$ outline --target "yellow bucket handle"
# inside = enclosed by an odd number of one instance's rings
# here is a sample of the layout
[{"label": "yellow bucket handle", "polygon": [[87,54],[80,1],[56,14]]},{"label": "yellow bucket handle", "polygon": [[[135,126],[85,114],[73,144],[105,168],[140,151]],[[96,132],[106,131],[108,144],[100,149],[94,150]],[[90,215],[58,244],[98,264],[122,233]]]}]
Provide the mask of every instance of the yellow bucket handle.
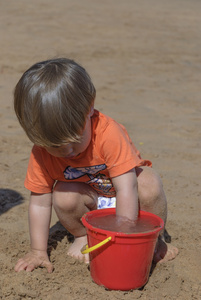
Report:
[{"label": "yellow bucket handle", "polygon": [[88,245],[83,246],[81,250],[81,253],[84,254],[91,252],[97,249],[108,242],[113,238],[111,237],[109,237],[99,243],[89,248],[88,249]]}]

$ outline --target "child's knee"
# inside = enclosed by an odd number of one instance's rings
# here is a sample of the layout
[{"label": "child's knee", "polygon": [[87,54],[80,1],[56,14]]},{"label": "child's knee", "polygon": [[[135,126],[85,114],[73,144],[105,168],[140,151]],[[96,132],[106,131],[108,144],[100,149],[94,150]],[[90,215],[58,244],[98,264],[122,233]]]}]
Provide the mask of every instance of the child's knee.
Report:
[{"label": "child's knee", "polygon": [[140,203],[141,203],[147,206],[152,206],[162,197],[164,197],[164,193],[163,189],[162,182],[159,175],[152,168],[146,167],[141,167],[139,172],[138,170],[138,191],[139,199]]},{"label": "child's knee", "polygon": [[64,209],[68,211],[74,211],[79,207],[83,205],[84,205],[90,208],[96,206],[96,202],[97,194],[88,184],[76,182],[71,183],[63,182],[57,182],[57,183],[54,188],[53,195],[53,206],[55,210],[60,209]]},{"label": "child's knee", "polygon": [[56,210],[57,209],[74,210],[76,207],[76,202],[77,195],[76,191],[77,189],[75,185],[70,183],[62,182],[57,182],[54,188],[53,193],[53,206]]}]

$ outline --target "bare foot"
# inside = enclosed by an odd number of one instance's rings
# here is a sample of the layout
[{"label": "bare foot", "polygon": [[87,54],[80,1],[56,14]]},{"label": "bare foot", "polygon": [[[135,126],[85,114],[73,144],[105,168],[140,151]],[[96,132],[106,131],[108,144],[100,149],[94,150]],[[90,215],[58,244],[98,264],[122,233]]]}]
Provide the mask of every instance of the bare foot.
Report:
[{"label": "bare foot", "polygon": [[153,259],[155,263],[162,263],[166,262],[170,260],[173,260],[177,255],[179,251],[176,247],[170,244],[167,245],[160,237],[157,242],[157,243],[154,255],[154,259]]},{"label": "bare foot", "polygon": [[82,254],[81,251],[82,247],[86,245],[87,243],[87,235],[79,237],[75,237],[75,239],[71,246],[69,248],[67,253],[68,255],[81,261],[84,261],[85,263],[89,263],[89,254]]}]

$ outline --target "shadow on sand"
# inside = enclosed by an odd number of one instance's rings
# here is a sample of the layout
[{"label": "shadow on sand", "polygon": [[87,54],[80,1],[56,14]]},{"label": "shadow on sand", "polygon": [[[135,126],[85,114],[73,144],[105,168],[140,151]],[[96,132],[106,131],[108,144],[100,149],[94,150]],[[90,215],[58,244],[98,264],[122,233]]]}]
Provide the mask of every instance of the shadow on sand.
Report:
[{"label": "shadow on sand", "polygon": [[52,250],[57,248],[58,243],[62,241],[66,236],[69,243],[72,243],[74,240],[74,236],[65,229],[59,221],[56,224],[51,227],[49,231],[48,246],[48,254],[50,257]]},{"label": "shadow on sand", "polygon": [[4,189],[0,188],[0,215],[6,212],[10,209],[14,207],[15,206],[19,205],[23,203],[23,198],[21,194],[14,190],[8,189]]}]

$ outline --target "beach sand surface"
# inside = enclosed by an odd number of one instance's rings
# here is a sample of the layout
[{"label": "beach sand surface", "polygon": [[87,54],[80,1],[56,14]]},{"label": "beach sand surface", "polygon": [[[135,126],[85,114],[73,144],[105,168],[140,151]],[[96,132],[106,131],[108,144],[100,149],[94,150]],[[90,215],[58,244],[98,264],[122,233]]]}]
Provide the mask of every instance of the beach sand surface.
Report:
[{"label": "beach sand surface", "polygon": [[[201,1],[195,0],[145,0],[75,1],[65,0],[37,0],[33,1],[19,0],[1,1],[0,20],[1,53],[0,58],[0,239],[0,299],[17,300],[23,299],[62,300],[81,300],[88,299],[99,300],[132,299],[151,300],[171,299],[179,300],[201,299],[201,216],[200,166],[201,162],[201,41]],[[13,90],[22,73],[31,65],[38,61],[60,56],[64,56],[75,60],[84,66],[90,74],[97,89],[96,108],[116,119],[126,127],[136,146],[140,151],[143,158],[151,160],[154,167],[161,175],[168,202],[168,214],[167,229],[172,238],[172,244],[179,248],[179,254],[175,260],[162,264],[157,264],[143,289],[130,291],[109,291],[93,282],[88,267],[66,255],[70,242],[69,235],[60,225],[54,212],[52,217],[49,242],[51,253],[50,258],[56,268],[52,274],[48,274],[46,270],[40,268],[30,273],[26,272],[15,273],[14,267],[18,259],[29,250],[28,209],[29,193],[23,185],[32,144],[25,135],[15,116],[13,108]]]}]

